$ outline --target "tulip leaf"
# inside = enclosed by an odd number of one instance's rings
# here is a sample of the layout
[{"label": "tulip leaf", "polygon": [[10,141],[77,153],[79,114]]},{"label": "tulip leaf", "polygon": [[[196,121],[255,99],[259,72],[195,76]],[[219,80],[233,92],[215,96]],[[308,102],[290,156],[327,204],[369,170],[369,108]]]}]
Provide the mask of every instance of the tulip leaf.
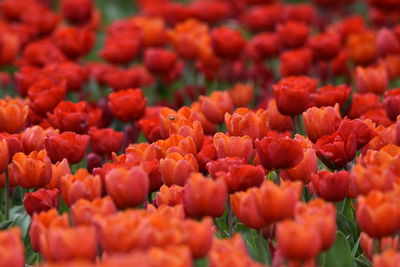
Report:
[{"label": "tulip leaf", "polygon": [[0,229],[3,230],[8,228],[13,225],[13,221],[11,220],[8,220],[0,222]]},{"label": "tulip leaf", "polygon": [[208,259],[207,257],[203,257],[205,258],[198,259],[194,261],[194,267],[207,267],[208,265]]},{"label": "tulip leaf", "polygon": [[355,258],[355,260],[357,267],[371,267],[372,265],[371,261],[370,261],[363,255],[358,256],[360,257]]},{"label": "tulip leaf", "polygon": [[325,267],[355,267],[355,262],[353,256],[352,257],[350,246],[345,236],[342,232],[337,232],[336,239],[335,243],[334,244],[329,250],[324,253],[324,258],[322,266]]},{"label": "tulip leaf", "polygon": [[24,240],[27,235],[30,223],[30,216],[27,214],[23,205],[19,205],[11,208],[10,211],[9,217],[12,222],[13,220],[13,225],[21,228],[21,232]]},{"label": "tulip leaf", "polygon": [[222,218],[224,217],[219,217],[221,218],[216,218],[214,219],[214,223],[218,229],[219,231],[216,236],[219,238],[225,238],[229,237],[229,228],[228,226]]}]

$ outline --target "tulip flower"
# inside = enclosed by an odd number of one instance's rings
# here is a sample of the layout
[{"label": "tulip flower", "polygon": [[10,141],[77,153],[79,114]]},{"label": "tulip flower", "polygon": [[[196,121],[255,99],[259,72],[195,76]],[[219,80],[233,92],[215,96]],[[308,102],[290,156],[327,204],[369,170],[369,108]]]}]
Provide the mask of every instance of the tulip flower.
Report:
[{"label": "tulip flower", "polygon": [[66,132],[55,136],[51,136],[45,139],[45,147],[48,154],[53,163],[56,163],[58,161],[62,161],[65,157],[71,165],[80,162],[84,155],[90,137],[87,135],[80,135],[73,132]]},{"label": "tulip flower", "polygon": [[52,173],[51,162],[45,150],[42,150],[38,152],[34,151],[27,155],[21,152],[14,154],[12,162],[9,166],[9,173],[12,178],[9,178],[15,180],[18,185],[25,188],[38,188],[47,185],[50,181]]},{"label": "tulip flower", "polygon": [[13,99],[7,101],[1,98],[0,103],[0,131],[4,131],[10,133],[15,133],[21,130],[25,124],[28,114],[28,106],[19,99]]},{"label": "tulip flower", "polygon": [[89,260],[94,261],[97,253],[95,231],[93,227],[83,226],[78,226],[73,228],[49,228],[47,232],[45,232],[40,240],[40,244],[41,252],[45,260],[51,262],[66,262],[74,259]]},{"label": "tulip flower", "polygon": [[233,210],[235,214],[242,223],[248,227],[254,229],[260,229],[268,225],[268,223],[261,216],[259,212],[256,199],[256,195],[258,194],[258,189],[254,188],[250,188],[245,192],[238,192],[230,196],[231,205]]},{"label": "tulip flower", "polygon": [[265,173],[264,168],[260,165],[256,166],[245,164],[239,165],[233,165],[229,166],[228,170],[224,172],[225,171],[220,171],[215,174],[216,178],[224,181],[227,187],[229,193],[233,193],[233,192],[245,190],[251,187],[256,187],[261,185],[265,179]]},{"label": "tulip flower", "polygon": [[[63,51],[65,55],[72,59],[75,59],[85,55],[92,49],[95,42],[95,36],[93,32],[88,28],[82,28],[69,26],[65,26],[57,29],[54,34],[54,38],[55,42],[59,48]],[[81,8],[86,4],[82,3],[84,4],[78,7]]]},{"label": "tulip flower", "polygon": [[314,149],[303,149],[304,156],[302,160],[295,166],[291,168],[283,170],[280,173],[280,177],[284,180],[293,180],[291,181],[299,180],[306,184],[311,181],[311,177],[313,173],[317,170],[318,161],[317,160],[316,153]]},{"label": "tulip flower", "polygon": [[71,215],[74,225],[91,225],[93,222],[95,217],[99,215],[104,216],[108,216],[116,213],[117,211],[115,205],[110,197],[106,197],[102,198],[97,198],[91,201],[83,198],[75,202],[71,207]]},{"label": "tulip flower", "polygon": [[48,79],[44,79],[37,82],[31,86],[28,90],[28,96],[30,101],[29,104],[32,109],[38,114],[43,116],[47,115],[47,112],[52,112],[59,103],[65,99],[66,93],[66,81],[64,80],[58,83],[54,83]]},{"label": "tulip flower", "polygon": [[294,182],[289,182],[283,181],[281,186],[277,186],[277,185],[270,181],[265,181],[259,190],[256,195],[257,205],[259,213],[265,222],[270,223],[280,221],[286,219],[293,218],[294,214],[295,204],[299,201],[302,188],[302,183],[298,181]]},{"label": "tulip flower", "polygon": [[374,93],[378,95],[384,93],[384,91],[388,89],[388,76],[385,67],[381,65],[377,67],[366,67],[368,68],[357,67],[356,72],[356,84],[359,92],[364,93],[369,92]]},{"label": "tulip flower", "polygon": [[264,137],[264,138],[255,142],[257,154],[260,161],[264,168],[271,169],[286,169],[291,168],[295,166],[301,162],[304,156],[303,150],[299,143],[295,140],[287,138],[279,137]]},{"label": "tulip flower", "polygon": [[123,90],[116,92],[111,93],[108,98],[108,103],[109,107],[114,115],[119,119],[124,122],[133,121],[131,120],[136,120],[143,116],[146,108],[147,100],[143,93],[140,89],[126,89],[128,90]]},{"label": "tulip flower", "polygon": [[330,106],[334,107],[337,102],[341,108],[342,108],[348,99],[352,90],[352,88],[344,84],[336,86],[330,85],[318,88],[316,92],[312,95],[312,97],[317,107]]},{"label": "tulip flower", "polygon": [[279,112],[285,115],[296,115],[300,114],[306,110],[311,106],[311,101],[310,96],[315,90],[317,86],[317,81],[313,79],[309,78],[305,76],[292,76],[290,77],[284,78],[277,84],[273,86],[276,102]]},{"label": "tulip flower", "polygon": [[350,180],[350,174],[346,171],[341,171],[332,173],[326,170],[322,170],[312,176],[313,188],[317,191],[318,196],[328,201],[341,201],[346,197],[349,190]]},{"label": "tulip flower", "polygon": [[87,132],[89,125],[89,117],[87,103],[85,102],[74,103],[67,101],[62,101],[55,107],[52,113],[48,113],[48,118],[50,122],[53,127],[59,129],[63,132],[66,131],[70,131],[82,134]]},{"label": "tulip flower", "polygon": [[64,17],[69,21],[75,24],[83,24],[90,20],[92,13],[92,9],[94,8],[93,4],[94,3],[89,0],[80,1],[74,0],[65,0],[61,1],[61,10],[63,14]]},{"label": "tulip flower", "polygon": [[90,143],[93,151],[98,154],[103,155],[101,154],[109,155],[113,152],[117,152],[120,148],[122,143],[123,133],[114,130],[110,128],[100,129],[94,128],[90,128],[89,133],[90,139]]},{"label": "tulip flower", "polygon": [[23,149],[25,153],[29,153],[33,151],[39,151],[45,148],[45,139],[50,136],[54,136],[59,135],[59,131],[60,130],[51,128],[44,129],[41,127],[36,125],[36,126],[31,127],[24,130],[21,134],[21,140],[23,145]]},{"label": "tulip flower", "polygon": [[225,114],[225,122],[229,135],[234,136],[242,136],[246,135],[250,136],[253,140],[260,139],[267,135],[268,127],[268,113],[261,109],[256,112],[252,112],[252,111],[246,108],[238,108],[232,115],[228,113]]},{"label": "tulip flower", "polygon": [[0,231],[0,248],[3,253],[0,253],[0,258],[1,266],[14,267],[21,267],[25,266],[24,246],[21,237],[21,231],[19,227],[14,227],[10,229]]},{"label": "tulip flower", "polygon": [[46,190],[42,188],[34,192],[29,193],[25,194],[23,201],[24,206],[27,213],[31,216],[35,213],[39,213],[42,211],[46,211],[53,208],[58,209],[59,207],[59,197],[60,191],[57,189],[50,190]]},{"label": "tulip flower", "polygon": [[289,48],[294,48],[301,47],[306,40],[309,34],[309,27],[304,23],[296,21],[287,21],[286,23],[277,25],[277,32],[280,38],[283,45]]},{"label": "tulip flower", "polygon": [[63,199],[65,203],[69,206],[71,205],[80,199],[85,199],[92,200],[96,198],[101,196],[101,181],[99,176],[97,175],[94,176],[89,174],[86,169],[80,169],[73,175],[67,175],[62,177],[60,181],[60,187]]},{"label": "tulip flower", "polygon": [[[223,27],[216,28],[212,30],[211,35],[212,44],[215,52],[219,57],[225,58],[234,59],[239,57],[246,43],[245,39],[242,36],[240,32],[229,28],[225,26],[221,26]],[[231,40],[227,43],[226,40]]]},{"label": "tulip flower", "polygon": [[183,187],[178,185],[172,185],[169,187],[165,185],[163,185],[157,193],[154,202],[154,204],[159,207],[159,206],[164,205],[173,206],[183,204]]},{"label": "tulip flower", "polygon": [[383,105],[388,116],[391,120],[395,121],[398,115],[400,115],[400,89],[393,89],[395,90],[386,91],[384,95]]},{"label": "tulip flower", "polygon": [[177,57],[176,53],[167,50],[162,48],[149,48],[145,50],[144,59],[144,63],[147,69],[151,72],[157,74],[165,74],[172,70],[177,62]]},{"label": "tulip flower", "polygon": [[399,262],[400,258],[400,253],[393,249],[391,249],[386,251],[381,254],[374,256],[373,261],[373,266],[377,267],[394,266]]},{"label": "tulip flower", "polygon": [[357,203],[356,216],[357,222],[362,231],[366,232],[371,238],[379,238],[391,235],[396,232],[400,224],[400,219],[398,206],[399,204],[397,198],[390,192],[385,193],[378,191],[372,191],[366,196],[359,196],[357,199]]},{"label": "tulip flower", "polygon": [[233,111],[233,103],[231,98],[228,92],[215,91],[209,96],[200,96],[199,98],[201,111],[210,122],[215,123],[220,123],[224,121],[225,113]]},{"label": "tulip flower", "polygon": [[245,162],[249,162],[254,153],[253,143],[251,138],[248,136],[228,136],[220,132],[219,132],[214,135],[213,140],[214,145],[219,159],[229,157],[242,157]]},{"label": "tulip flower", "polygon": [[188,154],[184,156],[176,152],[168,154],[165,158],[160,160],[160,171],[165,184],[169,186],[174,184],[182,186],[184,185],[189,177],[190,173],[198,171],[198,166],[197,162],[195,158],[192,154]]},{"label": "tulip flower", "polygon": [[206,178],[199,173],[194,173],[189,177],[188,181],[184,187],[183,194],[183,201],[186,213],[190,216],[195,217],[211,216],[215,218],[220,217],[223,213],[225,208],[225,204],[227,196],[227,190],[224,182],[220,180],[215,181]]},{"label": "tulip flower", "polygon": [[107,192],[113,200],[118,208],[124,208],[137,206],[145,201],[149,192],[149,179],[148,175],[142,168],[138,167],[133,167],[129,169],[121,168],[116,168],[107,173],[105,180]]}]

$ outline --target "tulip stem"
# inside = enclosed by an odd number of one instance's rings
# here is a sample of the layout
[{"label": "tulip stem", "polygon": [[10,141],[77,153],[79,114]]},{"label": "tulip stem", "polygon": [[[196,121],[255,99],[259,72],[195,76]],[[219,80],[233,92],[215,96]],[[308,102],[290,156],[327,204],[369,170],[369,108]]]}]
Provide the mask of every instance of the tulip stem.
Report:
[{"label": "tulip stem", "polygon": [[292,137],[296,137],[295,136],[298,132],[296,120],[296,116],[292,115],[294,116],[291,116],[292,120],[292,128],[293,126],[292,131]]},{"label": "tulip stem", "polygon": [[375,238],[373,241],[373,254],[380,254],[381,252],[381,239],[379,238]]},{"label": "tulip stem", "polygon": [[229,234],[230,237],[232,237],[234,232],[233,225],[234,227],[234,216],[232,208],[230,202],[229,198],[228,197],[227,208],[227,222]]},{"label": "tulip stem", "polygon": [[7,221],[9,217],[10,197],[9,195],[10,187],[10,182],[8,173],[8,169],[6,167],[5,174],[5,209],[4,214]]}]

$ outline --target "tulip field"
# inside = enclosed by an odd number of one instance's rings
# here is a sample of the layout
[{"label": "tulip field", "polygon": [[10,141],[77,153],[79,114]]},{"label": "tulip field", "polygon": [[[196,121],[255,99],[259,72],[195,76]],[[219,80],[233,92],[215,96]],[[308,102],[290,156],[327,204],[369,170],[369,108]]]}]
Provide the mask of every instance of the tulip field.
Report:
[{"label": "tulip field", "polygon": [[0,0],[0,267],[337,267],[400,267],[400,0],[34,0]]}]

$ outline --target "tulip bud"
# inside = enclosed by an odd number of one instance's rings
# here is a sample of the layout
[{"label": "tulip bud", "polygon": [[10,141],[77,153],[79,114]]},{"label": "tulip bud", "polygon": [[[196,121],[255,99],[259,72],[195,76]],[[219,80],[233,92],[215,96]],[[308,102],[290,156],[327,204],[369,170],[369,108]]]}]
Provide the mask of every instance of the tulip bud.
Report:
[{"label": "tulip bud", "polygon": [[188,215],[193,217],[197,217],[210,216],[215,218],[220,217],[223,213],[225,208],[225,204],[227,196],[227,190],[224,182],[220,180],[214,181],[210,179],[205,178],[199,173],[193,173],[184,187],[183,194],[183,201],[185,210]]},{"label": "tulip bud", "polygon": [[337,202],[342,200],[346,197],[349,190],[350,174],[346,171],[341,171],[332,173],[326,170],[322,170],[312,176],[312,180],[313,186],[316,191],[318,196],[328,201],[335,201]]},{"label": "tulip bud", "polygon": [[105,176],[105,180],[107,192],[111,197],[118,208],[125,208],[137,206],[145,201],[149,192],[149,179],[148,175],[142,168],[138,167],[133,167],[129,169],[121,168],[116,168],[112,170]]}]

